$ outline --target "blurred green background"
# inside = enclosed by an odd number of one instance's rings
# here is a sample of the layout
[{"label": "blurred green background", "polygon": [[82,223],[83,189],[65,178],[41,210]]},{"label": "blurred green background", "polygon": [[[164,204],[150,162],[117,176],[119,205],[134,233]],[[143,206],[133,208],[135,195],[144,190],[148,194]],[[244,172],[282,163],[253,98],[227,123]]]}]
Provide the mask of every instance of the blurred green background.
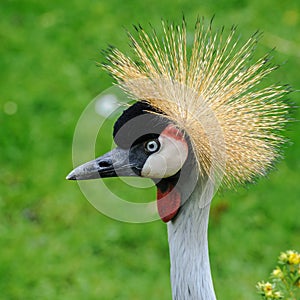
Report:
[{"label": "blurred green background", "polygon": [[[170,299],[169,264],[166,226],[160,221],[147,224],[126,224],[101,215],[84,197],[75,183],[66,181],[65,176],[72,168],[72,137],[78,119],[84,108],[98,93],[111,86],[112,80],[105,72],[96,67],[95,61],[102,61],[100,50],[111,44],[123,49],[128,49],[128,42],[124,29],[138,23],[159,27],[161,18],[180,23],[183,12],[191,29],[198,14],[208,20],[216,13],[214,26],[238,24],[242,40],[258,29],[264,32],[257,55],[276,47],[274,62],[284,65],[271,76],[273,81],[291,84],[297,90],[300,85],[300,5],[298,0],[276,1],[269,0],[163,1],[151,0],[111,1],[83,0],[24,1],[2,0],[0,4],[0,196],[0,299]],[[233,191],[223,191],[214,199],[210,220],[209,235],[212,271],[218,299],[258,299],[255,289],[256,281],[267,278],[280,252],[289,249],[300,250],[300,126],[297,122],[288,127],[287,136],[292,142],[285,150],[286,157],[268,177],[253,185]],[[299,92],[289,95],[293,102],[300,105]],[[141,191],[136,194],[147,198],[149,193]],[[110,131],[103,140],[111,141]],[[129,196],[136,193],[128,189]],[[294,117],[299,119],[299,110]]]}]

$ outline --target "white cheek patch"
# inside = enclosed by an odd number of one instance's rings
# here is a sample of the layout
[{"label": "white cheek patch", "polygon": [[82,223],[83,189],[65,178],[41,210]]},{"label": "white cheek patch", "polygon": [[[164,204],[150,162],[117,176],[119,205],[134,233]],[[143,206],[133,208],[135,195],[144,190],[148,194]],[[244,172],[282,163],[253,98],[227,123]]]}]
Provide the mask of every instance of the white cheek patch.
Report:
[{"label": "white cheek patch", "polygon": [[166,178],[175,175],[182,167],[187,158],[188,154],[188,147],[187,143],[182,134],[174,125],[169,125],[161,134],[158,138],[161,146],[159,151],[149,156],[144,165],[141,174],[143,177],[158,178]]}]

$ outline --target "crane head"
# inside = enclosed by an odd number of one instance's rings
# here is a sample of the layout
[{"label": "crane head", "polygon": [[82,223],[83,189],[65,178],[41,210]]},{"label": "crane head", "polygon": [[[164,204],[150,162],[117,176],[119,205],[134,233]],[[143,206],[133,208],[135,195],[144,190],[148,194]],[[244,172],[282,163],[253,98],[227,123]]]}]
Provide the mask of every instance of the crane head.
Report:
[{"label": "crane head", "polygon": [[[285,97],[290,91],[286,85],[262,83],[264,78],[278,68],[268,63],[270,59],[268,54],[253,62],[251,58],[261,34],[255,33],[242,46],[236,38],[236,26],[226,35],[223,30],[214,32],[209,24],[206,28],[204,20],[198,19],[195,25],[194,37],[192,42],[184,19],[181,26],[175,26],[162,21],[163,38],[158,37],[154,29],[148,33],[141,27],[136,27],[136,35],[129,34],[134,55],[134,59],[115,48],[111,48],[107,56],[107,63],[102,66],[116,79],[118,84],[130,97],[139,101],[125,111],[117,121],[114,128],[114,139],[118,147],[105,155],[78,167],[68,175],[68,179],[78,180],[119,176],[137,176],[153,178],[158,188],[158,208],[161,218],[165,221],[172,220],[187,197],[183,196],[186,184],[193,180],[194,175],[199,175],[199,182],[211,181],[215,188],[220,181],[229,187],[254,181],[258,177],[266,175],[281,155],[281,149],[286,140],[282,132],[289,120],[289,106],[285,101]],[[184,184],[177,187],[182,176]]]},{"label": "crane head", "polygon": [[177,213],[182,203],[181,194],[176,187],[182,168],[188,169],[193,156],[191,148],[187,136],[173,123],[154,108],[145,102],[139,101],[125,110],[116,122],[114,126],[113,136],[117,147],[111,151],[74,169],[67,177],[68,180],[81,180],[125,176],[137,176],[153,179],[157,187],[158,211],[162,220],[166,222],[172,219]]}]

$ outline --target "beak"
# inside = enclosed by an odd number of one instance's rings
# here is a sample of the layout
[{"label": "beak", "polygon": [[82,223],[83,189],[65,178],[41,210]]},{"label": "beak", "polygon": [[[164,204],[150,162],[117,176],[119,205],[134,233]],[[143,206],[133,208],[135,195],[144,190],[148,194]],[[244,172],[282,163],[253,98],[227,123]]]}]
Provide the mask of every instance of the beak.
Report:
[{"label": "beak", "polygon": [[129,151],[118,147],[96,159],[83,164],[79,166],[69,173],[66,178],[68,180],[83,180],[103,178],[111,177],[128,176],[139,176],[132,170],[138,167],[129,163]]}]

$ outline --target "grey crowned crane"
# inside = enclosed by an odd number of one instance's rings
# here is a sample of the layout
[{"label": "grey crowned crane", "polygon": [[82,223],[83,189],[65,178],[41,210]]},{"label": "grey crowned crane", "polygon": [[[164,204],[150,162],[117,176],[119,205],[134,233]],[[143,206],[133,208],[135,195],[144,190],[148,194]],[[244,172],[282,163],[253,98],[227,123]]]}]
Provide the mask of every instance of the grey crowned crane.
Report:
[{"label": "grey crowned crane", "polygon": [[157,204],[158,212],[162,220],[167,223],[171,265],[171,282],[173,299],[181,300],[185,299],[210,300],[216,299],[211,276],[208,250],[207,233],[210,205],[213,196],[220,182],[230,187],[234,185],[253,181],[256,177],[265,175],[279,156],[280,145],[285,141],[280,134],[287,121],[288,107],[282,99],[290,91],[283,85],[268,85],[262,88],[261,81],[277,67],[268,64],[268,54],[251,64],[251,57],[259,37],[256,33],[241,47],[235,39],[235,27],[226,36],[222,30],[213,33],[211,26],[205,27],[203,20],[197,20],[193,42],[187,33],[185,22],[178,26],[163,23],[163,39],[158,38],[154,28],[149,35],[140,27],[136,27],[136,36],[129,34],[135,55],[134,60],[113,47],[107,57],[108,63],[103,67],[113,75],[121,88],[137,102],[125,110],[114,125],[114,139],[117,147],[111,151],[74,169],[66,178],[72,180],[80,180],[121,176],[139,176],[153,179],[157,187]]}]

